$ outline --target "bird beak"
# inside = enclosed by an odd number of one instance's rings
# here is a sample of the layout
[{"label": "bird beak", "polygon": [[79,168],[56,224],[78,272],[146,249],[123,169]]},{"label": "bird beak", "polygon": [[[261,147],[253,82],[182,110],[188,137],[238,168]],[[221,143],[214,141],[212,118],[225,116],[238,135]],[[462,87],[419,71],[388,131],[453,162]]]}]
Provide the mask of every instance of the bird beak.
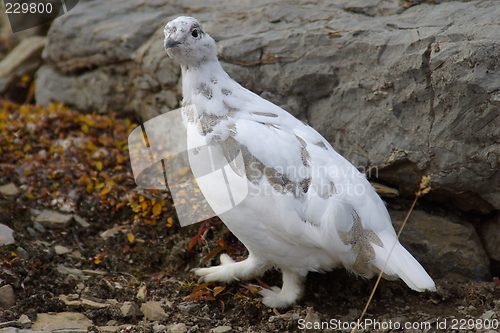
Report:
[{"label": "bird beak", "polygon": [[165,49],[167,49],[175,47],[179,45],[180,44],[182,44],[179,42],[174,40],[169,37],[167,39],[166,37],[165,44]]}]

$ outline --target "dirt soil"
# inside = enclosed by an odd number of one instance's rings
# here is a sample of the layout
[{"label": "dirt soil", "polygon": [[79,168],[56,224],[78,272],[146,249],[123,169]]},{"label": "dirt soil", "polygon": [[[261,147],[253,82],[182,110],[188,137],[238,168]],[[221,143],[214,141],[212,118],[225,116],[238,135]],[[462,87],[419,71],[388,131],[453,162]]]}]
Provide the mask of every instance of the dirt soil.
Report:
[{"label": "dirt soil", "polygon": [[[359,317],[375,283],[375,279],[367,280],[353,277],[343,270],[309,274],[303,298],[291,308],[277,311],[263,306],[254,285],[281,285],[281,277],[278,271],[269,271],[261,280],[229,284],[199,284],[190,268],[217,264],[219,253],[227,252],[236,259],[245,258],[247,251],[216,217],[204,223],[181,228],[177,222],[170,194],[166,191],[138,189],[135,184],[128,157],[127,136],[137,125],[131,120],[120,118],[115,115],[82,115],[61,105],[53,105],[47,108],[0,101],[0,185],[14,183],[21,192],[12,196],[0,195],[0,222],[15,230],[16,243],[0,247],[0,285],[10,284],[14,289],[17,303],[10,309],[0,309],[0,322],[16,320],[24,313],[35,321],[37,313],[75,311],[84,313],[96,326],[91,331],[99,331],[98,326],[134,324],[128,331],[153,331],[153,323],[144,320],[142,316],[123,317],[119,307],[125,302],[161,301],[167,315],[160,324],[185,323],[191,332],[208,332],[213,328],[227,325],[240,332],[303,332],[306,325],[313,328],[323,321],[323,331],[336,331],[336,325],[355,321]],[[437,293],[418,293],[410,290],[403,282],[382,280],[364,318],[382,323],[425,325],[409,329],[380,329],[384,332],[464,332],[487,331],[478,326],[495,320],[500,314],[500,286],[492,282],[470,282],[436,279]],[[32,221],[44,208],[78,216],[89,224],[79,223],[75,220],[60,229]],[[67,304],[60,299],[61,294],[110,305],[102,308]],[[375,326],[367,326],[363,331],[373,331]],[[63,267],[77,269],[69,274]]]}]

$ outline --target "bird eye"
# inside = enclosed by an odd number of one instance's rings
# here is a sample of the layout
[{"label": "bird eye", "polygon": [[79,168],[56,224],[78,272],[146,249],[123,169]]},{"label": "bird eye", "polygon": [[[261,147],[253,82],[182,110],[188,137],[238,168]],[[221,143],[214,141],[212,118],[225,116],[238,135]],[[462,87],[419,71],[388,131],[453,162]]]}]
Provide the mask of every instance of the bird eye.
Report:
[{"label": "bird eye", "polygon": [[192,32],[192,36],[196,38],[197,36],[198,38],[198,33],[197,29],[194,29]]}]

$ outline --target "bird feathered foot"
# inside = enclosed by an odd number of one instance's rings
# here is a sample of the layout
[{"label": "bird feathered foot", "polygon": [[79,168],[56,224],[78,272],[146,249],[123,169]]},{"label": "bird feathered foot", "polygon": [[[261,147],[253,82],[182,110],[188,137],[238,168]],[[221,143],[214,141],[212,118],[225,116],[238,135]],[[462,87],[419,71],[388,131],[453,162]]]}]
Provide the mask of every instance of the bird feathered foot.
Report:
[{"label": "bird feathered foot", "polygon": [[263,298],[262,302],[267,306],[271,308],[286,308],[290,306],[294,303],[302,296],[303,288],[303,281],[305,277],[295,272],[287,270],[282,270],[283,278],[283,284],[281,288],[275,286],[271,287],[271,290],[267,289],[262,289],[259,293]]},{"label": "bird feathered foot", "polygon": [[235,281],[246,280],[262,275],[268,267],[251,255],[245,260],[236,262],[226,254],[222,254],[220,257],[221,265],[207,268],[196,268],[191,270],[197,275],[202,277],[203,281],[208,282],[213,282],[217,281],[219,282],[230,283]]},{"label": "bird feathered foot", "polygon": [[[235,281],[246,280],[262,275],[269,267],[251,255],[245,261],[236,262],[226,254],[221,254],[220,259],[221,265],[205,268],[196,268],[192,270],[196,275],[201,276],[203,281],[208,282],[217,282],[230,283]],[[287,270],[282,270],[283,278],[283,284],[282,288],[274,286],[270,289],[262,289],[259,293],[263,298],[263,303],[267,306],[273,308],[286,308],[293,304],[302,294],[303,286],[303,281],[305,277],[295,272]]]}]

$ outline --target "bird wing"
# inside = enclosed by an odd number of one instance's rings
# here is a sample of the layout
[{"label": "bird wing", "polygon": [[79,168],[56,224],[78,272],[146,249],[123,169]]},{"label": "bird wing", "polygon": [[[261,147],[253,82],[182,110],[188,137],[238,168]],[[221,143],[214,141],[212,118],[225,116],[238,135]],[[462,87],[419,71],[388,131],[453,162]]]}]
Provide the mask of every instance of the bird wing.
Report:
[{"label": "bird wing", "polygon": [[[240,148],[244,162],[244,170],[240,170],[237,165],[232,165],[241,173],[245,173],[248,179],[253,185],[267,188],[267,206],[274,206],[274,213],[266,212],[271,218],[262,217],[261,221],[267,225],[268,231],[288,242],[300,243],[305,246],[318,246],[334,252],[348,252],[353,248],[355,253],[349,260],[354,261],[358,258],[361,273],[365,269],[361,265],[373,259],[375,254],[373,245],[384,246],[377,233],[383,231],[389,234],[389,238],[395,235],[387,212],[380,199],[364,176],[350,163],[335,151],[327,141],[311,127],[301,122],[279,107],[255,95],[247,101],[241,97],[238,101],[240,108],[234,115],[216,125],[208,136],[210,141],[216,138],[224,151],[228,161],[233,161]],[[261,201],[255,209],[263,210]]]}]

